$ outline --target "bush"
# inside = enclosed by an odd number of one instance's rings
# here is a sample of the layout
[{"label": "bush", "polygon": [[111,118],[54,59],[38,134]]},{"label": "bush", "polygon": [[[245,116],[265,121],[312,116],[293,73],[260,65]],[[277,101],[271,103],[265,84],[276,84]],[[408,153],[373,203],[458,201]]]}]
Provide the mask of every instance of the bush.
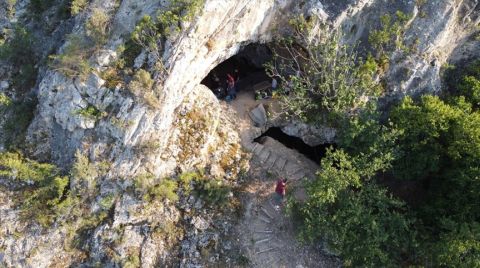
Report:
[{"label": "bush", "polygon": [[37,70],[35,66],[38,60],[34,48],[35,40],[31,34],[27,29],[17,25],[14,29],[11,35],[4,44],[0,44],[0,59],[14,66],[14,85],[19,89],[26,91],[30,89],[35,84],[37,75]]},{"label": "bush", "polygon": [[311,41],[309,30],[312,23],[301,17],[290,22],[295,31],[292,37],[281,40],[273,50],[274,54],[273,61],[266,65],[267,71],[271,77],[281,78],[282,91],[286,94],[281,97],[282,107],[288,116],[296,118],[306,122],[314,123],[323,122],[330,118],[325,118],[324,114],[342,115],[364,105],[366,97],[377,96],[380,92],[379,87],[373,83],[372,77],[376,72],[375,67],[368,61],[363,65],[357,66],[357,56],[353,49],[339,43],[340,33],[330,35],[326,29],[321,31],[319,36],[315,38],[318,42]]},{"label": "bush", "polygon": [[195,190],[199,197],[209,205],[221,206],[227,203],[229,195],[231,188],[223,183],[222,180],[218,179],[201,177],[196,179]]},{"label": "bush", "polygon": [[144,198],[147,202],[151,202],[152,200],[157,199],[168,200],[174,202],[178,201],[179,197],[176,193],[178,186],[177,182],[173,180],[166,178],[165,178],[158,184],[150,188]]},{"label": "bush", "polygon": [[3,130],[4,144],[7,150],[22,149],[25,145],[25,141],[26,135],[28,128],[34,117],[34,113],[37,103],[37,99],[31,99],[27,98],[19,101],[10,102],[10,104],[4,108],[6,113],[6,119],[3,125]]},{"label": "bush", "polygon": [[409,16],[398,10],[393,18],[390,14],[381,15],[380,19],[381,25],[381,30],[374,30],[370,32],[368,40],[372,47],[377,50],[377,56],[379,57],[387,51],[392,51],[396,49],[404,49],[403,41],[403,37],[405,32],[405,26],[410,18]]},{"label": "bush", "polygon": [[[413,221],[406,217],[404,204],[400,201],[389,196],[386,190],[372,184],[367,184],[357,191],[342,191],[334,203],[326,203],[314,195],[310,195],[306,203],[301,209],[301,214],[303,218],[302,237],[309,241],[322,238],[326,240],[329,248],[335,252],[339,253],[346,267],[395,267],[402,261],[402,257],[412,252],[411,246],[415,244],[415,233],[410,230]],[[309,187],[310,191],[315,190]]]},{"label": "bush", "polygon": [[77,77],[81,79],[81,80],[85,80],[92,69],[88,62],[88,58],[91,52],[91,48],[85,40],[83,36],[79,35],[72,34],[67,37],[67,44],[61,54],[50,56],[52,60],[50,64],[53,69],[62,73],[66,76],[73,78]]},{"label": "bush", "polygon": [[132,93],[137,96],[142,95],[145,91],[149,91],[153,89],[154,81],[151,77],[150,73],[142,69],[139,69],[135,74],[132,80],[129,84],[129,88]]},{"label": "bush", "polygon": [[72,15],[76,15],[84,10],[88,4],[88,0],[73,0],[71,3],[70,10],[71,8],[71,13]]},{"label": "bush", "polygon": [[128,87],[133,94],[138,97],[141,97],[146,104],[154,108],[159,107],[160,103],[156,94],[153,89],[154,81],[151,77],[150,73],[140,68],[135,74],[133,78]]},{"label": "bush", "polygon": [[17,153],[0,153],[0,176],[20,186],[22,190],[20,197],[21,216],[26,219],[33,218],[43,226],[47,226],[53,222],[57,215],[57,207],[62,203],[64,194],[68,189],[69,180],[68,177],[63,177],[59,175],[59,171],[55,166],[48,164],[42,164],[25,158],[21,155]]},{"label": "bush", "polygon": [[31,14],[37,15],[42,13],[53,6],[54,0],[31,0],[29,3],[29,7]]},{"label": "bush", "polygon": [[95,191],[96,184],[96,180],[101,174],[101,170],[102,169],[89,162],[89,158],[78,151],[75,154],[75,160],[72,167],[70,171],[70,176],[72,179],[72,188],[71,190],[74,194],[82,196],[84,198],[90,197]]},{"label": "bush", "polygon": [[157,15],[156,20],[147,15],[140,20],[131,35],[131,40],[145,49],[154,56],[157,61],[157,67],[159,67],[161,71],[166,71],[163,66],[161,61],[162,49],[162,38],[171,38],[179,32],[181,28],[181,22],[191,21],[201,10],[204,4],[204,0],[176,0],[170,1],[170,5],[166,8],[159,11]]},{"label": "bush", "polygon": [[94,106],[92,105],[88,105],[86,108],[80,109],[76,111],[76,114],[83,116],[83,117],[95,120],[97,120],[104,115],[103,114],[103,113]]},{"label": "bush", "polygon": [[93,9],[92,13],[86,22],[85,29],[86,27],[86,34],[93,42],[97,47],[105,44],[108,39],[109,28],[110,18],[108,14],[107,14],[101,9],[95,8],[97,9]]}]

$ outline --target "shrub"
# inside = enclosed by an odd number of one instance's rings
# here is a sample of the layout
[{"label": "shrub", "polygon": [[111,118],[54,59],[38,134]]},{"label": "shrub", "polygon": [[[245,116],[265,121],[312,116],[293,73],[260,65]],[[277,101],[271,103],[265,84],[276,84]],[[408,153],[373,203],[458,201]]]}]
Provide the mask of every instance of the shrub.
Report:
[{"label": "shrub", "polygon": [[37,103],[37,99],[32,99],[26,98],[21,101],[10,102],[10,105],[4,107],[6,114],[6,119],[3,125],[3,129],[4,143],[7,150],[21,149],[25,144],[25,139],[27,130],[34,117],[34,113]]},{"label": "shrub", "polygon": [[178,186],[177,182],[168,178],[165,178],[158,184],[150,188],[144,198],[147,202],[151,202],[152,200],[157,199],[168,200],[174,202],[178,201],[178,196],[176,193]]},{"label": "shrub", "polygon": [[48,9],[53,6],[54,0],[31,0],[29,3],[29,7],[31,14],[37,15],[42,13]]},{"label": "shrub", "polygon": [[161,40],[160,39],[162,36],[158,29],[157,25],[150,16],[146,15],[139,21],[131,35],[131,39],[137,44],[146,49],[156,57],[156,59],[161,59],[160,49],[159,45]]},{"label": "shrub", "polygon": [[34,50],[35,39],[27,29],[17,25],[14,29],[10,37],[2,45],[0,42],[0,59],[9,63],[15,67],[14,78],[14,86],[25,91],[31,88],[36,83],[37,71],[35,65],[38,59]]},{"label": "shrub", "polygon": [[79,151],[75,152],[75,160],[72,167],[70,171],[70,176],[72,179],[72,192],[85,198],[89,197],[94,192],[96,185],[96,180],[100,174],[99,172],[99,168],[90,162],[87,156],[86,156]]},{"label": "shrub", "polygon": [[108,68],[102,72],[101,73],[101,77],[106,81],[105,83],[105,87],[110,89],[114,89],[119,85],[123,85],[124,83],[124,81],[122,77],[120,76],[119,71],[117,68]]},{"label": "shrub", "polygon": [[9,107],[11,104],[12,106],[12,102],[11,98],[10,98],[6,95],[4,93],[0,93],[0,109],[5,109]]},{"label": "shrub", "polygon": [[73,15],[76,15],[81,12],[85,9],[88,3],[88,0],[73,0],[71,3],[71,7],[70,7],[72,16]]},{"label": "shrub", "polygon": [[93,105],[89,105],[85,108],[83,108],[76,111],[76,114],[83,116],[83,117],[91,119],[96,120],[103,116],[103,113],[94,106]]},{"label": "shrub", "polygon": [[403,44],[403,38],[405,31],[405,25],[411,17],[400,11],[395,12],[395,17],[392,18],[392,15],[388,14],[382,15],[380,18],[381,26],[381,30],[374,30],[370,32],[369,37],[369,42],[373,48],[377,50],[378,55],[376,56],[380,57],[385,51],[389,51],[397,49],[405,49],[405,46]]},{"label": "shrub", "polygon": [[95,45],[98,46],[104,45],[108,39],[108,35],[109,29],[110,18],[108,14],[106,14],[104,10],[96,8],[97,9],[93,9],[91,16],[87,19],[85,27],[86,29],[86,35],[91,38]]},{"label": "shrub", "polygon": [[331,34],[326,30],[322,30],[316,38],[319,42],[312,41],[308,31],[311,23],[301,17],[291,22],[295,31],[291,37],[281,40],[277,47],[273,49],[274,54],[273,61],[266,65],[267,70],[270,76],[280,78],[282,86],[281,90],[286,94],[281,97],[282,108],[288,116],[297,118],[303,121],[316,123],[325,121],[324,115],[328,113],[335,115],[341,115],[347,113],[356,108],[362,107],[365,103],[365,97],[373,97],[379,94],[378,86],[373,83],[372,77],[375,73],[374,67],[369,60],[364,65],[357,66],[357,56],[353,49],[339,43],[340,33]]},{"label": "shrub", "polygon": [[77,77],[81,79],[81,80],[85,80],[92,69],[88,62],[88,58],[91,52],[91,48],[89,45],[81,35],[72,34],[67,37],[67,44],[63,50],[61,54],[50,56],[52,60],[50,65],[53,69],[58,71],[69,77],[73,78]]},{"label": "shrub", "polygon": [[227,203],[228,201],[229,194],[231,190],[230,186],[225,185],[221,179],[217,179],[201,177],[202,178],[197,178],[196,182],[195,187],[196,192],[200,198],[208,204],[211,205],[221,206]]},{"label": "shrub", "polygon": [[128,67],[132,67],[136,58],[140,54],[142,50],[142,46],[138,44],[139,43],[133,41],[133,39],[129,39],[125,44],[123,49],[121,49],[122,53],[121,52],[122,56],[121,57],[124,62],[124,66]]},{"label": "shrub", "polygon": [[133,78],[128,87],[133,94],[138,97],[141,97],[146,104],[154,108],[159,107],[160,103],[156,94],[153,88],[154,86],[154,81],[151,77],[150,73],[140,68],[135,74]]},{"label": "shrub", "polygon": [[192,189],[192,182],[199,180],[203,177],[203,176],[202,172],[183,172],[179,177],[180,186],[181,186],[184,191],[185,195],[189,195]]},{"label": "shrub", "polygon": [[389,267],[396,266],[402,259],[403,255],[411,252],[411,245],[415,244],[414,239],[415,233],[410,230],[413,221],[404,215],[405,208],[402,202],[389,196],[386,190],[372,184],[368,184],[357,191],[342,191],[334,203],[325,203],[315,195],[309,195],[307,201],[301,209],[301,214],[303,218],[302,231],[302,237],[307,240],[326,239],[330,250],[339,253],[346,267]]},{"label": "shrub", "polygon": [[132,33],[131,38],[134,42],[145,49],[154,56],[157,61],[157,67],[162,71],[166,71],[161,61],[162,49],[162,38],[171,38],[179,32],[181,28],[181,22],[191,21],[198,13],[204,5],[204,0],[175,0],[170,2],[168,7],[159,11],[157,15],[156,20],[147,15],[140,20]]},{"label": "shrub", "polygon": [[151,77],[150,73],[142,69],[139,69],[135,74],[132,80],[129,84],[129,88],[132,93],[137,96],[143,95],[141,94],[145,92],[152,90],[154,84],[154,80]]},{"label": "shrub", "polygon": [[137,175],[134,179],[134,186],[136,191],[141,193],[145,193],[151,187],[152,187],[155,181],[155,177],[150,173],[142,173],[144,174]]},{"label": "shrub", "polygon": [[48,164],[42,164],[25,158],[21,155],[17,153],[0,153],[0,175],[14,183],[19,183],[22,190],[20,197],[21,216],[26,219],[33,218],[43,226],[47,226],[52,223],[57,215],[57,208],[63,200],[63,196],[68,189],[69,180],[68,177],[63,177],[59,175],[59,171],[55,166]]}]

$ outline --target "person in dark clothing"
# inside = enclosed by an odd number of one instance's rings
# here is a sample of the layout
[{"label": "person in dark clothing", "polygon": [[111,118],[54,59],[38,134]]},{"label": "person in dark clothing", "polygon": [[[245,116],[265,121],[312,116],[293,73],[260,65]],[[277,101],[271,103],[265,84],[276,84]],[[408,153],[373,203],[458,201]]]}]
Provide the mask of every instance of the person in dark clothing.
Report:
[{"label": "person in dark clothing", "polygon": [[240,79],[240,76],[239,71],[240,70],[236,69],[234,71],[233,77],[235,81],[236,84]]}]

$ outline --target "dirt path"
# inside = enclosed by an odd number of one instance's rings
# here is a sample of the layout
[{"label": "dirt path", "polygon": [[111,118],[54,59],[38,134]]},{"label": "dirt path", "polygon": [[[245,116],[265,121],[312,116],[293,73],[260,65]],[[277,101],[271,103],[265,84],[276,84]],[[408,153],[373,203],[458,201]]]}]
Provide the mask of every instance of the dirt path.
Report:
[{"label": "dirt path", "polygon": [[[244,198],[245,214],[237,228],[237,232],[243,248],[250,262],[249,267],[334,267],[341,266],[335,258],[325,256],[320,249],[302,245],[296,241],[294,224],[274,198],[274,189],[277,179],[281,177],[289,180],[287,188],[299,200],[305,198],[302,180],[306,180],[314,175],[318,167],[315,163],[296,151],[288,148],[274,139],[268,138],[261,144],[253,142],[254,138],[260,135],[265,129],[258,128],[253,125],[248,115],[249,111],[257,106],[260,102],[254,100],[252,92],[240,92],[235,101],[230,104],[224,104],[227,112],[236,119],[239,132],[241,136],[243,148],[252,153],[249,175],[249,185]],[[272,106],[272,100],[261,100],[267,106]]]}]

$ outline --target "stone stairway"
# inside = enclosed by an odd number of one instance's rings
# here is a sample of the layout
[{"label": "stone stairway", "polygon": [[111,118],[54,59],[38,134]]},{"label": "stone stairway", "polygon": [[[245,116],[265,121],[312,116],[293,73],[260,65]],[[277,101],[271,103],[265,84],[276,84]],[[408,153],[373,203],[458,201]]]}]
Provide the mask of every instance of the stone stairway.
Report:
[{"label": "stone stairway", "polygon": [[280,154],[274,149],[256,142],[254,142],[249,146],[244,147],[251,152],[257,161],[266,169],[274,173],[287,179],[292,182],[300,180],[304,178],[311,178],[315,175],[316,169],[307,166],[303,164],[295,160],[297,159],[292,159],[291,155],[286,155]]},{"label": "stone stairway", "polygon": [[282,250],[284,249],[284,245],[282,245],[282,241],[278,238],[281,233],[281,228],[279,223],[283,220],[283,216],[281,215],[280,211],[275,208],[274,202],[271,197],[268,197],[255,207],[251,222],[250,221],[251,226],[254,231],[251,235],[250,245],[248,247],[252,257],[251,260],[254,260],[253,267],[283,267]]}]

